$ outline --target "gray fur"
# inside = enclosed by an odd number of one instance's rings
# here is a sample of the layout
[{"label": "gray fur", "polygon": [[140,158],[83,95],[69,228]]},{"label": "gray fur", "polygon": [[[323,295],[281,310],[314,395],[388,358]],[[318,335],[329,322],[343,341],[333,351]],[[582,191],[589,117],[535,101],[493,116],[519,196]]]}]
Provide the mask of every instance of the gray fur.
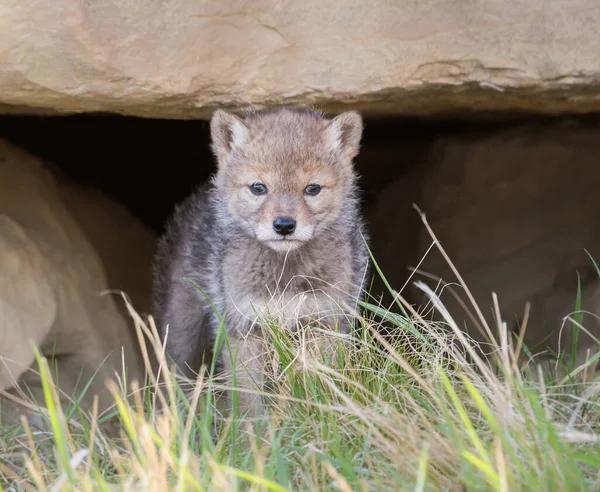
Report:
[{"label": "gray fur", "polygon": [[[197,370],[210,352],[218,323],[214,308],[225,317],[227,330],[237,354],[238,386],[257,391],[262,381],[260,359],[262,341],[254,313],[268,310],[281,317],[281,323],[293,330],[300,317],[319,317],[331,326],[338,322],[346,328],[345,316],[353,311],[365,281],[368,263],[364,229],[360,217],[352,161],[358,150],[362,124],[358,113],[345,113],[330,121],[313,110],[282,108],[250,113],[240,118],[218,110],[211,120],[213,149],[218,161],[218,171],[211,184],[203,187],[178,206],[159,245],[155,266],[154,311],[163,338],[167,335],[166,352],[180,369],[189,373]],[[261,239],[273,214],[297,212],[307,233],[299,233],[298,247],[284,252],[272,248],[288,245]],[[304,176],[330,176],[332,185],[321,198],[323,205],[306,205],[310,199],[302,194]],[[269,196],[261,199],[249,195],[240,176],[247,172],[250,180],[253,173],[269,178]],[[242,394],[242,403],[247,411],[259,411],[258,398]],[[288,311],[294,302],[296,319],[290,321]],[[224,368],[231,371],[229,357],[222,357]],[[305,167],[308,161],[318,164]]]}]

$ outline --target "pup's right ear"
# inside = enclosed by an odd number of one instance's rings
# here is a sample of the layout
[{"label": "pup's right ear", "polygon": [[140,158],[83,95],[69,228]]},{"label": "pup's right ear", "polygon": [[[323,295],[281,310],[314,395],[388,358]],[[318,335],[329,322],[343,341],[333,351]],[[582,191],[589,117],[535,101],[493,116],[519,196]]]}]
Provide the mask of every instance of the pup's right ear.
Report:
[{"label": "pup's right ear", "polygon": [[218,109],[212,116],[210,124],[212,144],[212,148],[218,161],[219,167],[225,164],[229,155],[234,149],[242,146],[248,140],[248,128],[242,120],[234,115]]}]

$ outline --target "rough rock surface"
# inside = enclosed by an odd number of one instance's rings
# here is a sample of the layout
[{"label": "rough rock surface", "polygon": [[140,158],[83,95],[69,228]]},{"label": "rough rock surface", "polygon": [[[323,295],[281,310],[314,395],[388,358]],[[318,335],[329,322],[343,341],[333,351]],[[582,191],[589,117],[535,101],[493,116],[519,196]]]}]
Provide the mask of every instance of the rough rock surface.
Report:
[{"label": "rough rock surface", "polygon": [[299,102],[317,104],[336,111],[347,104],[372,113],[421,114],[472,110],[523,110],[545,112],[600,111],[600,30],[600,3],[595,0],[517,0],[449,1],[445,0],[403,1],[251,1],[198,2],[193,0],[142,1],[120,0],[10,0],[0,3],[0,112],[64,113],[90,111],[106,111],[132,115],[181,118],[207,117],[213,108]]},{"label": "rough rock surface", "polygon": [[[134,299],[144,310],[148,297],[147,275],[154,237],[130,216],[126,226],[124,211],[104,197],[78,189],[74,185],[57,181],[41,161],[0,140],[0,390],[27,385],[33,396],[39,399],[41,395],[39,377],[30,368],[34,362],[34,344],[58,368],[57,382],[67,395],[81,389],[97,370],[92,386],[83,403],[89,403],[93,394],[106,398],[105,381],[116,372],[122,373],[122,356],[125,361],[130,377],[139,379],[141,375],[138,352],[130,324],[119,307],[121,300],[114,296],[100,294],[110,288],[128,288]],[[132,258],[132,253],[137,257],[124,269],[126,255]],[[23,395],[18,390],[13,389],[13,395]]]},{"label": "rough rock surface", "polygon": [[[583,128],[568,123],[551,127],[521,126],[492,135],[474,135],[445,137],[433,143],[430,153],[413,171],[383,190],[371,215],[371,224],[381,265],[398,289],[408,276],[406,264],[416,265],[433,242],[410,205],[412,201],[421,208],[438,238],[473,293],[490,325],[494,325],[492,292],[497,293],[503,318],[511,329],[516,329],[523,317],[526,302],[532,303],[527,339],[530,344],[557,348],[563,318],[574,311],[579,274],[583,293],[584,325],[598,338],[600,334],[600,280],[590,257],[600,261],[600,204],[599,129]],[[452,283],[458,282],[442,257],[434,247],[420,266],[420,270]],[[452,313],[476,334],[475,325],[446,288],[441,298],[452,307]],[[563,349],[569,341],[570,323],[566,323],[560,342]],[[414,278],[424,280],[435,288],[436,280],[418,275]],[[465,299],[461,288],[453,288]]]}]

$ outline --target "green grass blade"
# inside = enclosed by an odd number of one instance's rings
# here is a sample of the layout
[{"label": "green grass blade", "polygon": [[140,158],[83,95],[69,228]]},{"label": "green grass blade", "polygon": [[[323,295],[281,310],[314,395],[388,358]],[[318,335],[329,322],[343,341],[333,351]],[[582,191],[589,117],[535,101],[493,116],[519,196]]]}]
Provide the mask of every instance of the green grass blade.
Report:
[{"label": "green grass blade", "polygon": [[71,466],[71,453],[67,441],[66,428],[61,411],[60,402],[55,392],[50,373],[47,361],[35,347],[35,356],[39,369],[45,404],[46,406],[54,439],[59,462],[63,471],[72,484],[74,480],[74,472]]}]

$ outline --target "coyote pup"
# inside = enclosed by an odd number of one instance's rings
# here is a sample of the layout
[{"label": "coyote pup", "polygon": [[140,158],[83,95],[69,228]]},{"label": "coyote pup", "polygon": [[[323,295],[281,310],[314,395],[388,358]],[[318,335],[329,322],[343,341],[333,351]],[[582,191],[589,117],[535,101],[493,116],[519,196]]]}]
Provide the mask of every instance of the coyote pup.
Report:
[{"label": "coyote pup", "polygon": [[220,361],[226,373],[231,374],[233,356],[242,409],[255,415],[261,412],[261,399],[255,394],[262,389],[262,340],[259,322],[268,318],[293,331],[301,321],[316,320],[345,331],[362,289],[368,265],[368,255],[359,211],[352,161],[358,151],[363,122],[357,112],[346,112],[330,120],[313,110],[281,108],[249,113],[241,118],[218,109],[210,122],[213,150],[218,162],[218,170],[210,186],[201,188],[177,208],[159,245],[155,266],[154,309],[168,355],[184,373],[191,374],[199,369],[204,357],[210,353],[221,315],[230,339],[231,352],[225,347]]}]

